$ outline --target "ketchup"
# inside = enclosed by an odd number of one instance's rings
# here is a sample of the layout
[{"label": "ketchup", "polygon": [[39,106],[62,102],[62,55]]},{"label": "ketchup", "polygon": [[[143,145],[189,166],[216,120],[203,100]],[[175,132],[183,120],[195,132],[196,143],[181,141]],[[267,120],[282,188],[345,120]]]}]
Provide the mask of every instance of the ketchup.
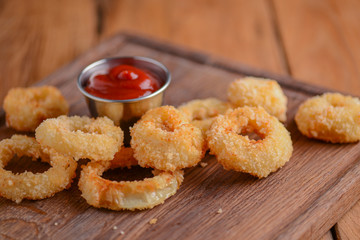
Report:
[{"label": "ketchup", "polygon": [[132,99],[141,97],[149,95],[156,91],[160,88],[160,82],[157,78],[141,69],[128,65],[119,65],[109,70],[108,74],[102,74],[92,75],[87,81],[84,89],[90,94],[101,98],[115,100],[119,100]]}]

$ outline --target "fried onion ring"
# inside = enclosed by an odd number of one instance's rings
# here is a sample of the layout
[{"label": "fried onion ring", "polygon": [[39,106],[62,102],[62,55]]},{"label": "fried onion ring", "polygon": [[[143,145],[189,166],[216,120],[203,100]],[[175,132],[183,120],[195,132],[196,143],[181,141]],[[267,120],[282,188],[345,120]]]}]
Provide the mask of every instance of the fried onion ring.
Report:
[{"label": "fried onion ring", "polygon": [[60,153],[74,157],[76,161],[81,158],[87,158],[96,161],[101,161],[112,160],[116,152],[118,152],[123,143],[123,132],[119,127],[115,126],[111,120],[106,117],[102,117],[94,119],[84,116],[83,117],[75,116],[70,117],[64,116],[59,116],[61,117],[46,120],[40,124],[35,133],[37,141],[43,146],[53,148]]},{"label": "fried onion ring", "polygon": [[356,142],[360,140],[360,99],[349,96],[345,96],[338,93],[325,93],[325,94],[311,98],[302,103],[297,112],[295,118],[298,128],[302,134],[308,137],[334,143],[341,143]]},{"label": "fried onion ring", "polygon": [[131,145],[134,150],[134,156],[138,161],[140,166],[145,167],[149,167],[161,170],[172,171],[193,166],[200,162],[206,151],[206,143],[201,130],[190,124],[184,115],[172,106],[164,106],[158,108],[152,109],[145,113],[139,121],[135,124],[131,130]]},{"label": "fried onion ring", "polygon": [[44,86],[42,87],[20,88],[14,88],[10,90],[4,100],[3,107],[6,113],[6,121],[7,125],[19,131],[34,131],[41,122],[46,119],[68,114],[69,106],[59,90],[51,86]]},{"label": "fried onion ring", "polygon": [[[276,118],[270,115],[262,107],[244,107],[228,111],[225,115],[221,115],[216,118],[211,128],[208,132],[208,142],[211,152],[216,155],[218,162],[223,165],[224,169],[245,172],[260,178],[267,177],[270,173],[275,171],[284,165],[291,157],[293,148],[289,132],[286,129]],[[251,133],[252,131],[262,138],[259,140],[254,140],[240,134]]]},{"label": "fried onion ring", "polygon": [[[14,135],[9,139],[5,139],[0,142],[0,196],[4,197],[13,201],[19,203],[24,199],[30,199],[35,200],[42,199],[53,196],[56,193],[70,187],[72,180],[76,175],[75,171],[78,164],[70,157],[67,157],[59,154],[53,150],[46,150],[42,151],[40,144],[38,144],[34,138],[21,135]],[[4,169],[8,162],[13,158],[15,154],[19,157],[28,156],[35,160],[39,158],[44,162],[48,162],[52,167],[45,172],[41,173],[24,172],[19,174],[15,174]]]},{"label": "fried onion ring", "polygon": [[166,199],[175,194],[183,180],[183,171],[179,170],[172,173],[155,170],[153,171],[154,177],[145,179],[140,181],[120,181],[120,182],[108,180],[101,177],[104,172],[109,169],[123,167],[130,167],[137,164],[136,160],[133,157],[131,148],[123,148],[112,161],[100,162],[91,162],[81,168],[82,170],[79,181],[79,188],[82,193],[82,197],[91,205],[98,208],[105,208],[115,210],[139,210],[151,208],[164,202]]},{"label": "fried onion ring", "polygon": [[271,115],[277,117],[280,121],[285,122],[286,120],[287,102],[287,98],[284,94],[281,88],[277,82],[273,80],[251,77],[244,77],[246,78],[239,79],[235,81],[230,84],[227,92],[229,101],[237,107],[242,107],[246,106],[253,107],[261,106]]},{"label": "fried onion ring", "polygon": [[205,137],[206,136],[206,132],[210,127],[212,123],[216,116],[220,114],[225,114],[226,111],[231,108],[231,103],[223,102],[215,98],[206,98],[208,99],[194,100],[190,101],[178,107],[178,110],[184,114],[193,125],[201,129]]}]

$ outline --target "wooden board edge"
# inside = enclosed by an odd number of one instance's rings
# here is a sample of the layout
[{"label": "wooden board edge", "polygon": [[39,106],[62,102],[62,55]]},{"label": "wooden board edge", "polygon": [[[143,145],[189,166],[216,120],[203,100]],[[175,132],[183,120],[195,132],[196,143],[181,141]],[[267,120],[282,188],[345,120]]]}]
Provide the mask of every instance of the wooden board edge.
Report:
[{"label": "wooden board edge", "polygon": [[[319,198],[301,215],[295,220],[291,222],[281,234],[276,238],[280,240],[290,239],[320,239],[330,228],[336,224],[347,211],[349,211],[360,198],[360,154],[359,154],[355,163],[337,182],[330,186],[326,192]],[[337,214],[330,216],[332,212],[337,212]],[[318,218],[309,217],[311,216],[316,216]],[[323,216],[320,218],[317,216]],[[320,221],[317,219],[323,219]]]},{"label": "wooden board edge", "polygon": [[0,126],[2,126],[6,124],[5,112],[2,107],[1,105],[0,114]]},{"label": "wooden board edge", "polygon": [[[89,59],[93,52],[97,52],[97,55],[102,56],[114,49],[118,48],[127,43],[132,43],[141,45],[159,51],[163,52],[195,62],[242,75],[246,75],[265,78],[275,79],[284,87],[292,90],[299,91],[309,95],[317,95],[322,94],[325,92],[336,92],[334,90],[305,83],[295,79],[289,76],[276,74],[265,70],[258,69],[242,63],[215,56],[191,49],[160,40],[147,37],[144,35],[135,34],[130,32],[123,31],[118,33],[96,45],[74,59],[74,60],[60,68],[45,78],[34,85],[35,86],[49,84],[65,72],[68,75],[73,75],[75,70],[79,74],[79,68],[82,69],[93,61],[89,62],[85,59]],[[339,92],[343,94],[348,95],[348,93]],[[3,110],[0,114],[0,118],[3,114]]]},{"label": "wooden board edge", "polygon": [[163,41],[147,37],[143,35],[136,34],[129,32],[121,32],[117,34],[126,37],[127,41],[151,48],[155,50],[162,51],[178,57],[185,58],[191,61],[221,69],[234,73],[245,75],[272,79],[276,80],[284,87],[292,90],[299,91],[309,95],[319,95],[328,92],[338,92],[348,96],[350,93],[340,92],[336,90],[305,83],[289,76],[276,74],[269,71],[258,69],[242,63],[234,61],[218,56],[211,55],[206,53]]}]

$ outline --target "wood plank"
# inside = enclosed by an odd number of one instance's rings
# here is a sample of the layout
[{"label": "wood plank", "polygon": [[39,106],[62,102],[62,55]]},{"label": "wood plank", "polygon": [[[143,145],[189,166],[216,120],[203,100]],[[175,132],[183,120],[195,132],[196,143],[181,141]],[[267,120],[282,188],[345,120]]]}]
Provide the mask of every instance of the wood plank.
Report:
[{"label": "wood plank", "polygon": [[[120,36],[128,38],[131,42],[156,50],[160,51],[164,51],[170,54],[181,58],[185,58],[190,59],[195,62],[204,64],[230,72],[237,74],[242,74],[251,76],[275,79],[283,86],[289,89],[293,89],[294,91],[298,91],[307,92],[308,94],[317,95],[327,91],[334,91],[334,89],[325,88],[304,83],[299,80],[287,75],[281,75],[277,74],[261,69],[256,68],[240,62],[229,61],[229,59],[212,55],[199,51],[191,50],[186,47],[176,45],[169,43],[156,40],[139,35],[127,33],[121,33]],[[348,94],[347,92],[342,94]],[[359,94],[355,96],[360,96]]]},{"label": "wood plank", "polygon": [[337,223],[335,226],[335,230],[337,238],[340,240],[345,240],[360,239],[360,227],[359,223],[360,209],[360,202],[357,202]]},{"label": "wood plank", "polygon": [[[335,224],[356,202],[360,193],[360,190],[355,182],[359,181],[358,176],[360,173],[360,165],[356,164],[343,176],[335,183],[335,187],[331,188],[316,201],[313,206],[309,207],[305,213],[289,225],[287,230],[280,235],[279,239],[316,239],[320,237],[322,232]],[[306,229],[301,226],[305,224],[311,225],[311,229]],[[329,215],[328,212],[333,212],[338,214]],[[357,160],[360,160],[359,156]],[[310,217],[315,216],[317,217]]]},{"label": "wood plank", "polygon": [[12,0],[10,1],[1,1],[0,20],[0,25],[1,29],[0,34],[0,67],[0,75],[2,76],[0,96],[0,106],[2,104],[3,99],[9,88],[17,86],[27,86],[40,80],[52,72],[92,46],[96,44],[96,19],[93,1],[89,0],[71,1],[73,0],[55,1],[34,1]]},{"label": "wood plank", "polygon": [[319,240],[334,240],[333,236],[332,235],[331,231],[329,231]]},{"label": "wood plank", "polygon": [[[280,19],[280,27],[283,37],[293,75],[306,81],[325,85],[332,88],[336,88],[356,94],[360,92],[359,70],[360,58],[360,53],[357,46],[360,38],[360,32],[357,24],[360,20],[358,12],[360,5],[359,1],[345,0],[347,1],[324,1],[320,2],[312,1],[275,1],[278,16]],[[358,223],[360,220],[360,214],[350,212],[346,214],[336,227],[338,236],[351,236],[358,231]],[[301,30],[301,37],[295,32]],[[357,220],[350,221],[349,219],[357,218]],[[326,82],[322,79],[327,78]]]},{"label": "wood plank", "polygon": [[208,53],[240,61],[256,67],[278,73],[286,73],[286,65],[279,49],[278,43],[274,29],[274,22],[266,0],[252,1],[240,0],[208,1],[210,0],[190,1],[146,0],[135,1],[129,0],[113,1],[102,1],[101,5],[103,20],[103,32],[101,36],[105,38],[111,36],[119,31],[126,31],[138,33],[198,50],[206,51]]},{"label": "wood plank", "polygon": [[[340,21],[342,26],[343,33],[351,51],[352,56],[356,64],[358,72],[360,68],[360,50],[357,46],[360,38],[360,30],[357,23],[360,21],[360,16],[358,13],[358,9],[360,9],[360,2],[355,0],[346,0],[342,1],[334,1],[334,5],[335,5],[340,17]],[[335,228],[337,237],[342,240],[349,239],[360,239],[360,229],[359,225],[360,219],[360,202],[357,202],[355,206],[352,207],[336,225]],[[357,92],[360,92],[359,88]]]},{"label": "wood plank", "polygon": [[[210,238],[237,239],[241,237],[251,239],[273,239],[277,237],[287,239],[297,239],[304,235],[319,238],[325,233],[336,218],[341,216],[360,195],[356,190],[360,182],[360,154],[360,144],[329,144],[307,139],[298,132],[293,119],[298,105],[311,94],[306,92],[284,87],[285,92],[289,99],[288,121],[285,125],[291,133],[294,146],[293,158],[282,169],[265,179],[259,180],[250,176],[230,171],[224,171],[212,156],[208,156],[203,160],[209,164],[206,168],[196,167],[186,170],[185,181],[176,195],[167,200],[164,204],[147,211],[117,212],[92,208],[81,197],[75,181],[70,189],[57,194],[51,198],[40,201],[23,201],[20,205],[4,199],[0,199],[0,233],[4,237],[18,238],[22,234],[28,238],[76,238],[80,239],[97,238],[113,238],[122,237],[126,239]],[[110,51],[105,51],[105,45],[83,56],[97,59],[101,53],[107,56],[128,54],[148,56],[163,62],[173,74],[173,81],[165,96],[166,104],[177,105],[191,99],[213,96],[225,99],[225,92],[228,83],[241,74],[208,65],[206,59],[203,63],[144,46],[126,37],[117,36],[121,43],[108,45]],[[75,79],[80,70],[81,63],[89,62],[91,59],[79,58],[75,63],[52,75],[57,77],[46,80],[59,87],[71,104],[71,114],[88,114],[84,100],[76,88]],[[0,130],[0,137],[4,138],[12,134],[10,130],[2,126]],[[157,218],[158,222],[154,225],[147,224],[151,218]],[[223,210],[222,214],[216,213],[219,208]]]},{"label": "wood plank", "polygon": [[[357,75],[358,77],[360,74],[360,48],[359,50],[358,45],[360,38],[360,29],[358,25],[360,18],[359,12],[360,6],[360,2],[356,0],[345,0],[339,1],[333,0],[334,7],[339,15],[338,20],[341,25],[342,34],[346,42],[347,46],[352,58],[355,65],[356,65]],[[359,93],[360,92],[360,88],[357,88]],[[358,84],[360,81],[357,81]]]},{"label": "wood plank", "polygon": [[331,0],[323,1],[301,0],[288,1],[284,0],[274,0],[275,11],[279,22],[279,27],[286,51],[292,76],[307,82],[355,94],[360,92],[359,50],[356,49],[359,41],[358,15],[359,3],[355,1],[347,3],[343,9],[343,1],[339,1],[335,2]]}]

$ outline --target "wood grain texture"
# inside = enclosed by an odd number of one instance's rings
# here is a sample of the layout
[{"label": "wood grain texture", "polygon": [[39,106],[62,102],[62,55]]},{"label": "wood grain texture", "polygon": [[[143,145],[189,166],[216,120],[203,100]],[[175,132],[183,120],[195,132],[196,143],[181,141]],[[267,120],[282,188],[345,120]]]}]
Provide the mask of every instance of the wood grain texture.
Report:
[{"label": "wood grain texture", "polygon": [[[65,0],[60,2],[51,0],[44,3],[38,1],[10,0],[1,1],[0,25],[3,30],[0,34],[0,65],[0,74],[11,80],[3,81],[0,91],[0,105],[8,89],[15,86],[25,86],[38,81],[98,42],[99,39],[103,39],[120,31],[126,30],[140,33],[198,49],[205,50],[234,59],[237,58],[255,66],[279,73],[284,73],[283,61],[278,49],[276,37],[273,31],[273,23],[265,1],[254,2],[227,0],[226,4],[215,1],[202,0],[196,3],[189,1],[160,1],[156,0],[144,1],[115,1],[107,0],[101,1],[85,0],[75,1]],[[226,22],[229,27],[223,28],[222,22]],[[187,19],[182,15],[187,11]],[[230,16],[236,16],[236,21]]]},{"label": "wood grain texture", "polygon": [[334,239],[331,232],[329,231],[321,238],[319,239],[322,240],[334,240]]},{"label": "wood grain texture", "polygon": [[343,1],[333,1],[329,0],[325,1],[299,0],[290,1],[282,0],[274,0],[275,10],[279,20],[279,26],[292,76],[307,82],[355,94],[358,94],[360,90],[360,80],[359,62],[357,43],[359,40],[359,29],[356,24],[359,20],[358,8],[359,2],[354,2],[347,1],[346,6],[342,7]]},{"label": "wood grain texture", "polygon": [[[356,23],[360,21],[360,15],[358,14],[358,10],[360,7],[360,2],[355,0],[346,0],[339,2],[334,0],[334,4],[339,15],[343,33],[345,39],[351,52],[351,56],[354,60],[358,73],[360,68],[360,50],[357,46],[359,42],[360,38],[360,29]],[[347,212],[341,220],[336,224],[335,229],[337,237],[342,240],[349,239],[360,239],[360,202],[357,202],[355,206],[351,210]],[[360,92],[360,88],[355,91]],[[360,82],[359,78],[356,82]]]},{"label": "wood grain texture", "polygon": [[[23,235],[27,238],[42,238],[65,239],[71,238],[84,239],[95,239],[99,238],[112,239],[120,238],[129,239],[166,239],[170,238],[181,239],[197,238],[246,239],[317,239],[323,236],[326,232],[359,197],[360,169],[360,144],[329,144],[307,139],[300,134],[296,128],[293,118],[298,105],[311,94],[301,89],[283,87],[289,99],[287,127],[291,133],[294,146],[294,153],[290,162],[277,172],[265,179],[259,180],[248,175],[224,170],[211,155],[202,160],[209,164],[206,168],[196,167],[186,170],[184,182],[177,194],[152,210],[132,212],[128,211],[118,212],[92,208],[80,196],[76,180],[69,190],[58,193],[54,197],[40,201],[24,201],[19,205],[5,199],[0,199],[0,233],[3,237],[18,238]],[[230,71],[206,64],[214,61],[204,58],[202,63],[197,59],[179,57],[182,54],[170,54],[177,51],[168,46],[162,50],[141,45],[139,37],[133,41],[131,37],[124,37],[120,35],[85,54],[73,63],[50,76],[45,81],[59,87],[71,104],[71,114],[88,114],[84,99],[76,89],[75,78],[83,64],[99,58],[117,55],[143,55],[159,60],[169,68],[173,75],[173,81],[165,96],[165,103],[176,105],[195,98],[203,98],[213,96],[224,100],[227,85],[234,77],[241,76],[241,71]],[[1,138],[7,137],[15,132],[3,126],[0,129]],[[147,223],[153,218],[159,219],[154,226]],[[219,207],[224,211],[220,214],[216,214]],[[294,82],[285,78],[281,81]]]},{"label": "wood grain texture", "polygon": [[348,211],[335,226],[335,230],[337,238],[341,240],[346,240],[359,239],[360,237],[360,231],[359,220],[360,210],[359,203],[358,203]]},{"label": "wood grain texture", "polygon": [[194,49],[205,51],[212,54],[242,61],[250,65],[277,73],[286,73],[286,67],[280,52],[274,28],[274,22],[266,0],[257,1],[235,0],[216,1],[212,0],[189,1],[147,0],[136,1],[128,0],[108,0],[102,1],[103,31],[101,36],[105,38],[111,36],[121,30],[144,34],[151,37],[167,41]]},{"label": "wood grain texture", "polygon": [[360,204],[358,201],[341,219],[335,226],[335,230],[337,238],[341,240],[345,240],[360,239],[360,227],[359,223],[360,209]]},{"label": "wood grain texture", "polygon": [[1,1],[0,14],[0,74],[2,78],[1,82],[0,101],[1,106],[4,96],[11,87],[27,86],[40,80],[95,44],[97,38],[96,31],[96,21],[93,1],[89,0],[84,0],[74,1],[70,0],[58,1],[32,1],[13,0],[9,1]]}]

